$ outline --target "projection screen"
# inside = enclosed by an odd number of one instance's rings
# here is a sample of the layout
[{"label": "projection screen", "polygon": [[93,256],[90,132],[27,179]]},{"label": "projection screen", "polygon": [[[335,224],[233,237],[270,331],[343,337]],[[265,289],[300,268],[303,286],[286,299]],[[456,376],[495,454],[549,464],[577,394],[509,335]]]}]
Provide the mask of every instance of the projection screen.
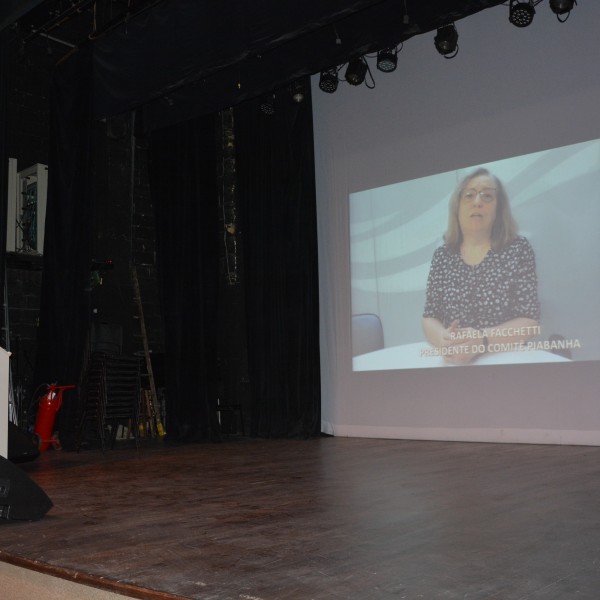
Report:
[{"label": "projection screen", "polygon": [[[600,72],[597,68],[594,23],[600,22],[600,4],[580,1],[565,23],[560,23],[545,3],[540,4],[531,27],[519,29],[509,23],[505,5],[489,9],[456,23],[459,36],[459,54],[451,60],[444,59],[433,47],[434,32],[407,40],[399,55],[397,71],[387,74],[376,71],[374,57],[368,59],[376,83],[375,90],[341,83],[335,95],[321,92],[314,77],[313,90],[319,239],[322,393],[322,430],[333,435],[448,440],[591,444],[600,444],[600,319],[596,307],[600,292],[600,117]],[[529,243],[534,256],[539,319],[535,330],[519,347],[497,346],[459,367],[449,364],[424,336],[423,318],[433,254],[444,245],[451,195],[462,178],[481,166],[491,171],[504,186],[519,235]],[[469,343],[480,344],[490,331],[481,330]]]}]

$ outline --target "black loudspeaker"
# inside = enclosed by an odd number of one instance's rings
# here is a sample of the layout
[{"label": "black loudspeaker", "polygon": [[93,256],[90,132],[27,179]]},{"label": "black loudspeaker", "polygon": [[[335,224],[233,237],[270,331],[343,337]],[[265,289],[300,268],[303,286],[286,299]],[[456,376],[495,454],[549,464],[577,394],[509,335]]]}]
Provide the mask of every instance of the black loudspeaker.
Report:
[{"label": "black loudspeaker", "polygon": [[12,422],[8,422],[8,459],[14,463],[20,463],[35,460],[40,454],[37,444]]},{"label": "black loudspeaker", "polygon": [[52,507],[53,503],[42,489],[35,483],[18,467],[0,455],[0,523],[4,520],[17,520],[32,521],[41,519]]}]

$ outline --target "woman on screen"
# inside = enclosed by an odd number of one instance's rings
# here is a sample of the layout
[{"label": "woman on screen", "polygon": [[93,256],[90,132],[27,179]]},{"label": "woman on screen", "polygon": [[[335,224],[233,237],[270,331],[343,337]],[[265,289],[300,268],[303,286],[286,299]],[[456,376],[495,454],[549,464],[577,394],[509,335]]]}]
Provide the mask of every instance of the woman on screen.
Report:
[{"label": "woman on screen", "polygon": [[423,329],[428,342],[438,349],[448,364],[463,364],[471,362],[491,349],[516,349],[520,344],[539,332],[538,322],[540,317],[534,252],[530,244],[524,237],[517,235],[517,225],[512,216],[507,195],[502,183],[486,169],[480,168],[469,175],[458,185],[450,200],[448,228],[444,236],[444,245],[436,249],[430,266],[423,319]]}]

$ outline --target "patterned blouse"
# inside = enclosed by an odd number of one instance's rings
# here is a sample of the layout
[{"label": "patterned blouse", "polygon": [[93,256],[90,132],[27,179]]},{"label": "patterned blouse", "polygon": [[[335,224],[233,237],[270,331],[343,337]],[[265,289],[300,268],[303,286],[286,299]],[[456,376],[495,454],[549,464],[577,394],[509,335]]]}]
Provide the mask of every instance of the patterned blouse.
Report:
[{"label": "patterned blouse", "polygon": [[459,253],[451,252],[445,245],[436,249],[432,261],[428,278],[425,307],[423,317],[428,318],[436,318],[447,328],[455,320],[459,320],[459,328],[470,327],[477,329],[496,326],[514,318],[523,317],[540,320],[540,309],[537,292],[537,279],[534,252],[529,242],[523,237],[519,236],[499,253],[491,249],[480,264],[473,266],[467,265],[462,259]]}]

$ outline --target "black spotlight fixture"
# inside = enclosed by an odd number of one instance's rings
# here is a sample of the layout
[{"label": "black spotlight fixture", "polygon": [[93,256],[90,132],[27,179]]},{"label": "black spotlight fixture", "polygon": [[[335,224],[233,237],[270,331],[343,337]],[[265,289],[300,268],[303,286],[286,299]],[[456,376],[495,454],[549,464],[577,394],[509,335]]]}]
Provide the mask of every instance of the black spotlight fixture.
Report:
[{"label": "black spotlight fixture", "polygon": [[[555,13],[557,17],[560,22],[565,22],[569,16],[570,12],[577,3],[576,0],[550,0],[550,6],[551,10]],[[560,18],[565,14],[564,18]]]},{"label": "black spotlight fixture", "polygon": [[271,93],[272,94],[266,94],[260,101],[260,110],[266,115],[273,115],[275,112],[275,94]]},{"label": "black spotlight fixture", "polygon": [[291,96],[293,101],[298,104],[303,102],[305,97],[305,92],[303,84],[299,81],[295,81],[290,87]]},{"label": "black spotlight fixture", "polygon": [[387,73],[392,72],[396,69],[397,65],[397,57],[398,51],[396,47],[381,49],[377,54],[377,69],[383,72]]},{"label": "black spotlight fixture", "polygon": [[434,44],[438,52],[446,58],[453,58],[458,52],[458,33],[454,24],[454,23],[443,26],[437,29],[437,33],[434,39]]},{"label": "black spotlight fixture", "polygon": [[350,84],[354,86],[360,85],[364,82],[367,70],[367,65],[364,59],[361,57],[350,61],[346,70],[345,77],[346,81]]},{"label": "black spotlight fixture", "polygon": [[338,84],[338,73],[336,68],[332,68],[321,72],[320,77],[319,84],[319,88],[323,91],[327,93],[333,93],[337,90]]},{"label": "black spotlight fixture", "polygon": [[532,1],[514,0],[510,0],[509,15],[509,22],[520,28],[529,26],[533,20],[535,13],[535,9]]}]

